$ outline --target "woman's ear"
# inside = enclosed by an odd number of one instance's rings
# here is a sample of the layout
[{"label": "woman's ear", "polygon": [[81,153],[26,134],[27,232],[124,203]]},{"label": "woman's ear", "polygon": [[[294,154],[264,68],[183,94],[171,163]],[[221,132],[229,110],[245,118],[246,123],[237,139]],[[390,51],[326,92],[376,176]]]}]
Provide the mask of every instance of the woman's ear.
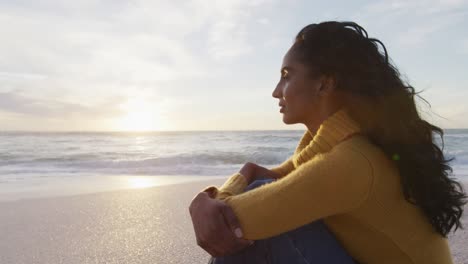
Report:
[{"label": "woman's ear", "polygon": [[321,78],[321,82],[318,92],[323,95],[327,95],[331,93],[335,90],[336,86],[336,84],[335,79],[329,76],[324,76]]}]

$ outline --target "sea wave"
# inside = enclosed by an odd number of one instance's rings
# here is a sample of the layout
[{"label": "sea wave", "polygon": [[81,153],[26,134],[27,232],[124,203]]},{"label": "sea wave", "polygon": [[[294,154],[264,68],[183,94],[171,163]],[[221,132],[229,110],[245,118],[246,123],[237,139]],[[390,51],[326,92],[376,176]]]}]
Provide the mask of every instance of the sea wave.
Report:
[{"label": "sea wave", "polygon": [[[283,162],[293,153],[297,143],[304,131],[229,131],[227,132],[179,132],[157,133],[21,133],[0,133],[0,175],[15,175],[20,178],[50,176],[48,175],[115,174],[176,175],[227,175],[237,170],[248,161],[267,167],[272,167]],[[465,171],[468,166],[468,130],[447,131],[444,137],[444,152],[448,158],[455,158],[450,164],[453,166],[455,174],[459,171]]]},{"label": "sea wave", "polygon": [[220,151],[193,153],[185,153],[177,155],[157,157],[147,157],[139,155],[133,155],[129,153],[113,153],[113,155],[91,154],[83,154],[65,155],[57,157],[44,157],[29,159],[4,160],[0,161],[0,172],[11,174],[12,173],[63,173],[94,172],[123,174],[127,173],[152,174],[158,173],[169,174],[217,174],[221,172],[226,172],[228,169],[237,168],[247,162],[252,162],[266,166],[270,166],[281,163],[287,155],[284,149],[279,147],[275,149],[283,151],[272,151],[268,152],[261,149],[256,151],[243,153],[224,151]]}]

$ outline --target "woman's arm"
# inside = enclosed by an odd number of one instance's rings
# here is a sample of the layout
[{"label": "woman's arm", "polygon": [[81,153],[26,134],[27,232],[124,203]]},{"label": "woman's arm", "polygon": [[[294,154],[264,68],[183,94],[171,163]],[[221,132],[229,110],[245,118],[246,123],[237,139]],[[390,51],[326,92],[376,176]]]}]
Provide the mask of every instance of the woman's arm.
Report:
[{"label": "woman's arm", "polygon": [[[367,158],[360,152],[348,147],[336,146],[331,152],[319,155],[297,168],[286,177],[248,192],[236,195],[225,195],[221,199],[231,206],[239,220],[245,238],[254,240],[267,238],[293,229],[314,221],[328,216],[347,212],[357,207],[367,198],[373,179],[372,167]],[[242,180],[238,174],[232,181]]]},{"label": "woman's arm", "polygon": [[237,252],[254,242],[242,239],[243,233],[238,219],[230,206],[220,199],[242,192],[248,184],[258,177],[279,178],[280,175],[276,172],[272,171],[253,163],[247,162],[240,171],[229,178],[219,190],[214,186],[207,188],[193,199],[189,208],[197,243],[201,247],[212,256],[225,256]]},{"label": "woman's arm", "polygon": [[204,189],[203,192],[208,192],[213,197],[220,199],[226,198],[226,197],[242,193],[247,186],[249,184],[259,177],[264,177],[276,179],[280,178],[281,175],[274,171],[268,170],[268,169],[251,162],[247,162],[241,169],[240,171],[232,175],[219,189],[214,186],[210,186]]}]

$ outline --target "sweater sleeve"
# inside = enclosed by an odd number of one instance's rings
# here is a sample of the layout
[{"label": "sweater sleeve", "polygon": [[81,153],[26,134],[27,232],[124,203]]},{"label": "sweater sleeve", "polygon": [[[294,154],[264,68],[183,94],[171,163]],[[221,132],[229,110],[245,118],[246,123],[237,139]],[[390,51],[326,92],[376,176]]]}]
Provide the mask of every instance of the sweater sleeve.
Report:
[{"label": "sweater sleeve", "polygon": [[290,158],[279,165],[275,167],[270,169],[270,170],[279,174],[281,176],[278,178],[281,178],[285,176],[294,170],[294,165],[292,159],[292,157],[290,157]]},{"label": "sweater sleeve", "polygon": [[239,220],[244,234],[244,238],[255,240],[271,237],[299,227],[316,220],[330,216],[347,212],[360,206],[368,196],[372,184],[373,174],[371,164],[365,156],[356,150],[340,146],[336,146],[331,152],[318,155],[311,160],[298,167],[286,177],[247,192],[232,196],[228,195],[222,198],[231,206]]},{"label": "sweater sleeve", "polygon": [[214,186],[209,186],[202,191],[210,193],[210,196],[214,198],[223,200],[227,197],[239,194],[243,192],[247,185],[247,181],[245,177],[241,174],[238,172],[229,177],[226,181],[219,189]]},{"label": "sweater sleeve", "polygon": [[[236,195],[242,193],[247,186],[247,182],[244,176],[238,172],[230,176],[226,181],[219,189],[214,186],[207,187],[202,191],[209,192],[213,198],[214,197],[217,199],[223,199],[229,196]],[[285,176],[291,172],[294,168],[292,160],[292,156],[281,164],[276,167],[272,168],[271,170],[279,174],[281,178]]]}]

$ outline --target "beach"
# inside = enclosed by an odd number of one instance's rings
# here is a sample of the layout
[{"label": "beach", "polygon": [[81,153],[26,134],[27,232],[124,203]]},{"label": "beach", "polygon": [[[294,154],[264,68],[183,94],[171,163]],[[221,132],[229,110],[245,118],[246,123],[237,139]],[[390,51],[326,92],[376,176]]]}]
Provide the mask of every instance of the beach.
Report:
[{"label": "beach", "polygon": [[[1,219],[0,224],[0,264],[10,263],[207,263],[209,255],[196,245],[188,208],[191,200],[203,187],[213,184],[219,186],[225,180],[219,179],[197,181],[138,189],[111,191],[89,194],[83,194],[71,196],[47,197],[0,202]],[[455,263],[460,264],[468,263],[468,251],[466,247],[468,240],[468,231],[459,230],[448,238]],[[466,213],[463,218],[463,225],[468,227],[468,218]],[[464,183],[466,189],[468,184]]]},{"label": "beach", "polygon": [[193,196],[208,184],[221,184],[222,180],[203,181],[148,188],[105,192],[72,196],[29,199],[14,201],[0,202],[1,219],[0,224],[0,263],[159,263],[206,263],[209,256],[197,246],[192,229],[188,207]]}]

